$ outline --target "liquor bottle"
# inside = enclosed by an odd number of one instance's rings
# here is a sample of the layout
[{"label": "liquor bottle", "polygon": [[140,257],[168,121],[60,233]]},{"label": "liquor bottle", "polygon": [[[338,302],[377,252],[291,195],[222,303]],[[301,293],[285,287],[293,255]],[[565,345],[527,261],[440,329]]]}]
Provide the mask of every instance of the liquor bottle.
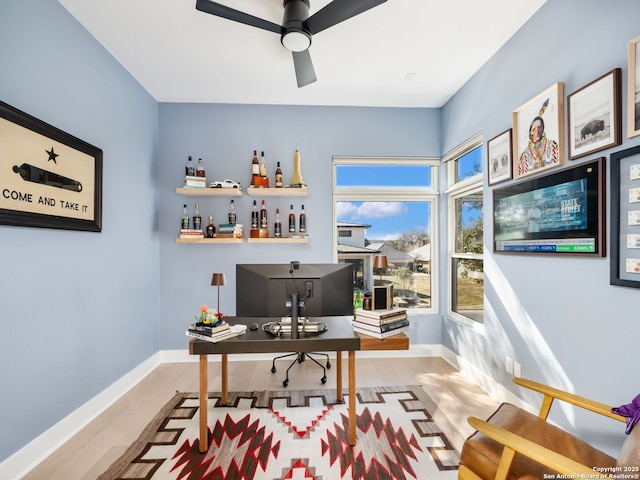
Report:
[{"label": "liquor bottle", "polygon": [[294,234],[296,231],[296,217],[293,209],[293,205],[291,203],[290,208],[290,212],[288,218],[288,229],[289,233]]},{"label": "liquor bottle", "polygon": [[261,208],[259,213],[260,221],[260,228],[263,229],[267,229],[268,227],[267,214],[266,204],[265,206],[265,200],[262,200],[262,203]]},{"label": "liquor bottle", "polygon": [[230,202],[230,205],[228,215],[228,223],[232,225],[236,225],[236,215],[234,202],[233,198]]},{"label": "liquor bottle", "polygon": [[205,177],[205,170],[202,159],[200,158],[198,161],[198,163],[196,169],[196,176],[199,177]]},{"label": "liquor bottle", "polygon": [[257,184],[256,179],[260,176],[259,163],[256,150],[253,151],[252,166],[252,174],[251,185],[256,186]]},{"label": "liquor bottle", "polygon": [[194,164],[192,161],[192,156],[188,156],[188,161],[185,168],[185,172],[186,176],[196,176],[196,169]]},{"label": "liquor bottle", "polygon": [[282,235],[282,227],[280,217],[279,209],[276,209],[276,218],[274,226],[274,237],[279,239]]},{"label": "liquor bottle", "polygon": [[283,183],[282,178],[283,178],[282,171],[280,166],[280,162],[278,160],[277,165],[277,167],[275,171],[275,187],[277,188],[281,188],[283,187]]},{"label": "liquor bottle", "polygon": [[258,229],[259,227],[259,214],[256,201],[255,199],[253,202],[253,207],[251,219],[251,229]]},{"label": "liquor bottle", "polygon": [[193,218],[193,228],[197,230],[201,230],[202,223],[202,219],[199,212],[199,205],[197,202],[195,205],[195,210]]},{"label": "liquor bottle", "polygon": [[261,160],[259,165],[260,179],[260,186],[265,187],[269,187],[269,180],[267,174],[267,166],[264,154],[264,150],[261,153]]},{"label": "liquor bottle", "polygon": [[265,158],[264,153],[264,151],[261,151],[261,157],[259,165],[259,172],[261,177],[266,177],[266,171],[267,171]]},{"label": "liquor bottle", "polygon": [[299,232],[302,233],[306,233],[306,216],[304,206],[303,204],[301,207],[301,212],[299,216]]},{"label": "liquor bottle", "polygon": [[209,223],[206,229],[206,238],[214,238],[215,236],[215,226],[213,223],[213,216],[209,216]]},{"label": "liquor bottle", "polygon": [[183,213],[181,219],[181,229],[189,229],[190,221],[188,214],[187,206],[185,203],[183,206]]}]

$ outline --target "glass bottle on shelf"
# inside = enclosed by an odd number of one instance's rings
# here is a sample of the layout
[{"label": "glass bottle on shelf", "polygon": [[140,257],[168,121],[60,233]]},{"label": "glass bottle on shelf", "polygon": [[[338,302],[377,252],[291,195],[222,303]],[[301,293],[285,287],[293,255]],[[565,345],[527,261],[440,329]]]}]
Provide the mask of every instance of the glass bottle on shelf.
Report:
[{"label": "glass bottle on shelf", "polygon": [[268,229],[267,211],[265,203],[265,200],[262,200],[262,203],[259,216],[260,218],[260,228],[263,229]]},{"label": "glass bottle on shelf", "polygon": [[205,170],[202,158],[199,158],[198,163],[196,169],[196,176],[199,177],[205,177]]},{"label": "glass bottle on shelf", "polygon": [[259,227],[259,214],[256,200],[253,200],[253,208],[251,216],[251,229],[258,229]]},{"label": "glass bottle on shelf", "polygon": [[276,218],[274,226],[274,237],[279,239],[282,235],[282,228],[279,209],[276,209]]},{"label": "glass bottle on shelf", "polygon": [[304,205],[302,205],[301,208],[301,212],[299,216],[299,232],[302,233],[306,233],[306,217]]},{"label": "glass bottle on shelf", "polygon": [[256,179],[260,176],[259,163],[256,150],[253,151],[252,166],[252,172],[251,185],[256,186],[257,184]]},{"label": "glass bottle on shelf", "polygon": [[199,212],[199,205],[197,202],[195,205],[195,210],[193,218],[193,228],[196,230],[201,230],[202,226],[202,219]]},{"label": "glass bottle on shelf", "polygon": [[234,200],[233,199],[230,201],[230,205],[228,215],[228,223],[232,225],[236,225],[236,216]]},{"label": "glass bottle on shelf", "polygon": [[188,156],[188,161],[185,167],[185,175],[188,176],[196,176],[196,169],[194,164],[192,160],[192,156]]},{"label": "glass bottle on shelf", "polygon": [[281,188],[283,187],[283,183],[282,179],[283,179],[282,171],[280,166],[280,162],[278,160],[277,165],[275,172],[275,187],[277,188]]},{"label": "glass bottle on shelf", "polygon": [[206,238],[214,238],[215,236],[215,226],[213,223],[213,216],[209,216],[209,223],[206,229]]},{"label": "glass bottle on shelf", "polygon": [[190,221],[187,208],[187,204],[183,204],[183,213],[181,217],[181,229],[189,229]]},{"label": "glass bottle on shelf", "polygon": [[288,218],[288,230],[290,234],[295,234],[296,230],[296,217],[294,211],[292,203],[290,206],[290,212]]},{"label": "glass bottle on shelf", "polygon": [[261,158],[259,166],[259,171],[260,175],[263,179],[267,177],[267,167],[265,158],[264,153],[264,151],[261,151]]}]

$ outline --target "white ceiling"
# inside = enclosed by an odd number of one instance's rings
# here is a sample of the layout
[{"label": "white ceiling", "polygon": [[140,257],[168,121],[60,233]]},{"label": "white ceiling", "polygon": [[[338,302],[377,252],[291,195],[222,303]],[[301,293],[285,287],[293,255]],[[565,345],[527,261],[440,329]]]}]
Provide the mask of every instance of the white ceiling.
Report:
[{"label": "white ceiling", "polygon": [[[195,0],[58,0],[132,75],[158,102],[171,102],[426,107],[440,107],[544,4],[545,0],[392,0],[315,35],[310,51],[318,81],[302,88],[297,87],[291,53],[282,47],[278,34],[213,16],[195,9]],[[218,0],[223,4],[278,24],[282,24],[283,0]],[[327,4],[330,0],[311,0],[311,15]]]}]

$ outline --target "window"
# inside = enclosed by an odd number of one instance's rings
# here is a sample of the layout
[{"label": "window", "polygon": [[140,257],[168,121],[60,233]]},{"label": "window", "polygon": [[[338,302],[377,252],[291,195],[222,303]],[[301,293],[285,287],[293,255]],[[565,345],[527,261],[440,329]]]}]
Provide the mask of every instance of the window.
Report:
[{"label": "window", "polygon": [[449,303],[449,314],[456,318],[469,319],[482,324],[484,319],[483,225],[482,156],[482,139],[479,135],[445,158],[448,163],[449,187],[447,191],[449,216],[449,257],[450,261],[449,276],[450,282]]},{"label": "window", "polygon": [[[394,285],[394,305],[430,313],[435,311],[436,283],[431,280],[432,262],[436,257],[435,252],[437,201],[437,184],[439,159],[417,158],[352,158],[334,157],[334,214],[336,254],[336,261],[353,263],[354,269],[354,287],[367,292],[373,285]],[[385,269],[373,269],[373,260],[375,255],[386,255],[389,267]]]}]

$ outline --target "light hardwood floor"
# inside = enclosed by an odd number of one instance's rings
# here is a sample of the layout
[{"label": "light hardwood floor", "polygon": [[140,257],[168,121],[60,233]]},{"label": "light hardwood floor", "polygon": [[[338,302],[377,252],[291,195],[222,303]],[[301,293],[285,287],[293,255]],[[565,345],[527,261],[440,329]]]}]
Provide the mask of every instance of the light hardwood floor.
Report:
[{"label": "light hardwood floor", "polygon": [[[136,438],[159,409],[178,391],[198,391],[198,363],[175,363],[161,365],[102,414],[26,475],[22,480],[80,480],[95,479],[115,461]],[[422,385],[441,411],[459,431],[463,439],[473,432],[465,420],[472,414],[484,418],[497,408],[498,402],[490,397],[442,359],[437,357],[414,358],[357,358],[357,387],[392,385]],[[229,387],[230,391],[265,390],[281,390],[287,363],[284,359],[277,364],[277,374],[271,374],[271,361],[234,361],[230,355],[229,368]],[[327,372],[328,380],[324,386],[320,384],[321,370],[309,360],[291,368],[289,389],[335,388],[335,365]],[[212,357],[209,366],[209,391],[220,391],[219,362]],[[347,360],[343,360],[343,370],[346,382]]]}]

